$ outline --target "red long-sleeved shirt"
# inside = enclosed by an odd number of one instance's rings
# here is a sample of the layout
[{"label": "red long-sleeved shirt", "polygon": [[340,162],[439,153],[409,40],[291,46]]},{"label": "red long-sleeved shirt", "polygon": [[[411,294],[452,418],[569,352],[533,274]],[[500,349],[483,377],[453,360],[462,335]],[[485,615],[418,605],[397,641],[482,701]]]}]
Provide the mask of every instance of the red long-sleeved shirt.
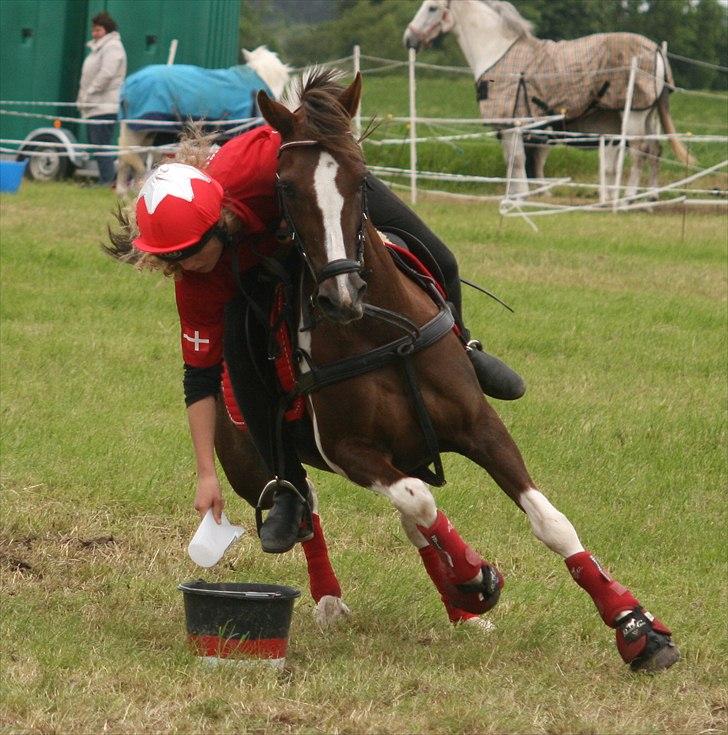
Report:
[{"label": "red long-sleeved shirt", "polygon": [[[279,134],[268,125],[245,133],[227,142],[215,155],[205,172],[220,183],[224,190],[223,206],[235,213],[242,223],[243,227],[237,254],[241,274],[254,266],[261,260],[252,247],[260,254],[270,254],[279,246],[272,233],[280,217],[275,190],[275,176],[277,168],[277,156],[281,141]],[[237,294],[232,259],[237,251],[233,249],[226,249],[211,273],[183,272],[181,279],[175,282],[176,301],[181,323],[181,344],[184,363],[194,368],[208,368],[222,364],[224,307]]]}]

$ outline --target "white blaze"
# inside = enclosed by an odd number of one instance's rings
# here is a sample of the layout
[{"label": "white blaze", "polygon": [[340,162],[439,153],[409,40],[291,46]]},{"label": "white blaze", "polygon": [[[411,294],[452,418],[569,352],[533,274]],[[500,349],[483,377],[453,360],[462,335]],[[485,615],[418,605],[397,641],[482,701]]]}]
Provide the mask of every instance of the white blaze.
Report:
[{"label": "white blaze", "polygon": [[[343,232],[341,222],[344,200],[337,188],[335,181],[339,166],[335,159],[328,152],[321,152],[314,176],[314,188],[316,195],[317,203],[322,214],[326,252],[328,257],[328,262],[338,259],[346,259],[346,254]],[[345,273],[336,277],[337,288],[343,303],[348,300],[345,284]]]}]

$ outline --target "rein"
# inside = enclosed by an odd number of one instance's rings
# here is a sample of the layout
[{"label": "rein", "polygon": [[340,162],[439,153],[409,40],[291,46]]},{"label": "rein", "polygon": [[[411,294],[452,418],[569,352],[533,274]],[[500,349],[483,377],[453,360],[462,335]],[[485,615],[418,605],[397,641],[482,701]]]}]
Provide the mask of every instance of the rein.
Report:
[{"label": "rein", "polygon": [[[327,279],[348,273],[357,273],[362,276],[364,269],[364,230],[368,215],[365,180],[361,185],[361,215],[357,238],[356,259],[341,258],[328,262],[318,273],[314,268],[306,249],[305,242],[298,232],[287,203],[285,192],[277,173],[276,176],[276,188],[279,206],[288,227],[290,236],[303,258],[317,286]],[[279,159],[282,152],[291,148],[321,146],[321,142],[314,140],[302,140],[283,143],[280,147],[278,153]]]}]

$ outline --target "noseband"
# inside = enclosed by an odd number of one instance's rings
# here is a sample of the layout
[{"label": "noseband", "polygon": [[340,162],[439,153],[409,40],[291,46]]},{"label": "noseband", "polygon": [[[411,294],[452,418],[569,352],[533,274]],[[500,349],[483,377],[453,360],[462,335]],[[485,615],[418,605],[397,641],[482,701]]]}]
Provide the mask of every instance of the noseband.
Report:
[{"label": "noseband", "polygon": [[[306,263],[317,286],[327,279],[346,273],[357,273],[361,276],[364,270],[364,244],[365,240],[364,231],[368,215],[366,192],[366,182],[362,180],[361,189],[361,215],[357,238],[356,260],[345,258],[336,259],[329,262],[317,273],[312,264],[303,239],[300,235],[291,214],[286,200],[286,196],[277,173],[276,175],[276,189],[280,210],[289,230],[290,236]],[[321,142],[313,140],[302,140],[283,143],[280,147],[278,153],[279,158],[284,150],[300,147],[320,146]]]}]

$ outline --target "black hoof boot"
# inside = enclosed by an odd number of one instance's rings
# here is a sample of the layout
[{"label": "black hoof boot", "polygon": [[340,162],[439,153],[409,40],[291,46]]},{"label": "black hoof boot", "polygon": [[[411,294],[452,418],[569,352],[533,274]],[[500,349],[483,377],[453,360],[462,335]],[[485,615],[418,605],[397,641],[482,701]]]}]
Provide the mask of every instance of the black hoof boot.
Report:
[{"label": "black hoof boot", "polygon": [[629,664],[632,670],[653,673],[667,669],[680,659],[680,651],[671,639],[671,631],[658,619],[642,608],[636,608],[618,621],[616,631],[618,649],[624,661]]},{"label": "black hoof boot", "polygon": [[[263,551],[269,553],[283,553],[289,551],[297,542],[307,540],[312,537],[311,511],[308,500],[289,482],[276,479],[268,483],[261,494],[256,510],[256,520],[258,533]],[[273,506],[264,521],[262,517],[262,509],[273,494]]]},{"label": "black hoof boot", "polygon": [[498,358],[483,351],[480,342],[476,340],[470,340],[465,347],[476,373],[480,385],[484,393],[490,397],[502,400],[515,400],[523,396],[526,389],[525,382],[518,374]]},{"label": "black hoof boot", "polygon": [[501,590],[504,584],[504,579],[500,572],[492,565],[484,562],[481,567],[482,575],[482,581],[476,584],[464,584],[455,586],[448,596],[449,601],[461,609],[476,615],[483,614],[495,606],[499,599]]}]

